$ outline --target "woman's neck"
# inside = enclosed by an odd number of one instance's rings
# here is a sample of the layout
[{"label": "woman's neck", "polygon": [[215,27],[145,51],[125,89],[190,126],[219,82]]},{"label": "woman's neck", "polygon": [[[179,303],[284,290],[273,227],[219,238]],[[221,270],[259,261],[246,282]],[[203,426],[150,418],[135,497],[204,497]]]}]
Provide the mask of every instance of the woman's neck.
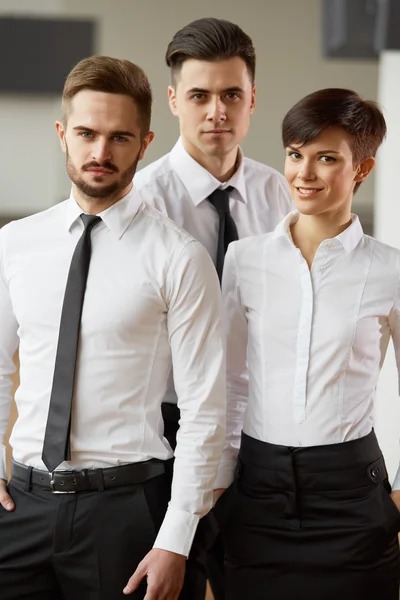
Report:
[{"label": "woman's neck", "polygon": [[300,214],[298,221],[291,226],[291,233],[293,242],[301,251],[310,268],[316,252],[321,243],[327,239],[334,238],[344,231],[351,223],[351,214],[347,213],[342,215],[328,216],[322,215],[312,216]]}]

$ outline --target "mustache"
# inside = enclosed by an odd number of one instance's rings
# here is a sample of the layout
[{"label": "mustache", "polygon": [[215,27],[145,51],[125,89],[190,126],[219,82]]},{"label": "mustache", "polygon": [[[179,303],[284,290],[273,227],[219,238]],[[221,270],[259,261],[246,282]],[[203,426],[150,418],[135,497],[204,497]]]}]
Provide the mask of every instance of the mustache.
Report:
[{"label": "mustache", "polygon": [[95,161],[93,161],[85,164],[82,166],[82,170],[85,171],[91,168],[101,168],[109,170],[114,172],[118,172],[118,168],[110,162],[106,161],[102,163],[101,164]]}]

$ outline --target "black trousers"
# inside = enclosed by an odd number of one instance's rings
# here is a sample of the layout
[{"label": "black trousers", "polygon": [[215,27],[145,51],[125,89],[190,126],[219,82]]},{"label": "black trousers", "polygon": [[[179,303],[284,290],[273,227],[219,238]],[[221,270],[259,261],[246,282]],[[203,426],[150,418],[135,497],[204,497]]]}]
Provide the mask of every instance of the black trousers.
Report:
[{"label": "black trousers", "polygon": [[226,595],[228,600],[304,600],[399,600],[399,552],[397,534],[400,528],[400,513],[391,498],[385,464],[375,436],[372,431],[368,436],[346,443],[304,448],[294,448],[264,443],[243,434],[236,476],[233,484],[217,503],[215,511],[219,518],[226,551]]},{"label": "black trousers", "polygon": [[[206,583],[209,579],[215,600],[224,600],[224,577],[223,572],[224,552],[216,521],[212,511],[200,521],[188,559],[184,585],[178,600],[204,600],[206,592]],[[176,437],[179,426],[180,411],[175,404],[162,403],[162,413],[165,427],[164,434],[174,450],[176,446]]]},{"label": "black trousers", "polygon": [[[166,473],[136,485],[127,485],[99,491],[91,491],[68,494],[54,494],[36,485],[30,487],[29,482],[12,478],[8,489],[16,505],[15,511],[9,513],[0,506],[0,600],[116,600],[126,598],[122,591],[137,565],[152,547],[158,530],[164,517],[170,496],[170,474]],[[140,589],[129,597],[135,600],[141,600],[147,591],[145,582]]]}]

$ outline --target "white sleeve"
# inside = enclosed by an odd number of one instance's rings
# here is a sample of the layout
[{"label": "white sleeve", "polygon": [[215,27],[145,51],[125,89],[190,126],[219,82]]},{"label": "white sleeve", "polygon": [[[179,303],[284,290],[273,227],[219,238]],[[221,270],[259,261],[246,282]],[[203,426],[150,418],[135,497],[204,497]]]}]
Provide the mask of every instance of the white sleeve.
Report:
[{"label": "white sleeve", "polygon": [[171,499],[167,512],[154,546],[188,556],[199,519],[212,508],[213,488],[225,438],[226,421],[225,360],[221,292],[215,268],[206,250],[196,241],[190,241],[170,268],[168,328],[172,358],[175,388],[181,415],[176,447]]},{"label": "white sleeve", "polygon": [[3,444],[10,414],[12,381],[10,377],[15,371],[15,366],[13,361],[13,357],[18,346],[18,337],[17,333],[18,325],[13,310],[7,281],[5,272],[6,252],[6,238],[8,231],[7,225],[0,230],[0,445],[0,478],[6,479],[5,448]]},{"label": "white sleeve", "polygon": [[236,257],[237,243],[230,243],[225,259],[222,286],[226,333],[227,379],[227,431],[226,440],[216,482],[216,488],[227,488],[233,480],[240,444],[249,390],[247,362],[247,351],[248,327],[245,310],[241,300],[239,279],[237,270]]},{"label": "white sleeve", "polygon": [[[400,279],[399,279],[392,309],[389,316],[389,324],[394,347],[396,361],[398,373],[398,381],[399,395],[400,393]],[[399,465],[392,487],[393,490],[400,490],[400,467]]]}]

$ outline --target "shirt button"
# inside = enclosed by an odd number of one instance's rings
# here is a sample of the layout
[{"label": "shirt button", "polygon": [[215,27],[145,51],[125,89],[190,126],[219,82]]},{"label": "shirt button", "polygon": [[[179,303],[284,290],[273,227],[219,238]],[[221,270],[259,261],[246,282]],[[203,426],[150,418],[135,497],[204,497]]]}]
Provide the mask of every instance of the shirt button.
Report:
[{"label": "shirt button", "polygon": [[332,246],[332,242],[329,242],[326,244],[328,248],[331,248]]}]

